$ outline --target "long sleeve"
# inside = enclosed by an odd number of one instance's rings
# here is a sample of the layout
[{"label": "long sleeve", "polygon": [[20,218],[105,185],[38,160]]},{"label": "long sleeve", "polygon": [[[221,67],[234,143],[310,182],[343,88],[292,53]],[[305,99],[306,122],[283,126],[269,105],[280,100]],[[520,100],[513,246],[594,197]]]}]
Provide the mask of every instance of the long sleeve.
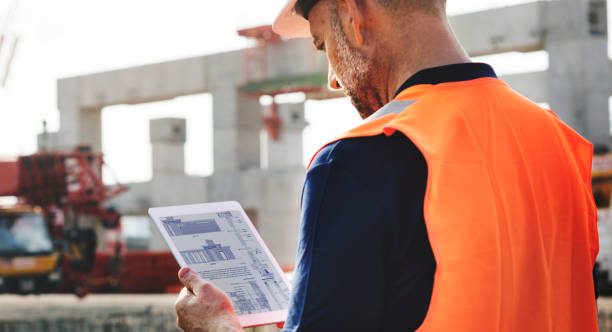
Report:
[{"label": "long sleeve", "polygon": [[388,137],[376,137],[343,141],[329,146],[320,152],[307,175],[302,194],[302,218],[291,308],[285,327],[285,332],[332,331],[405,331],[417,328],[426,314],[432,287],[435,264],[426,233],[422,211],[426,178],[426,166],[418,150],[406,138],[398,136]]},{"label": "long sleeve", "polygon": [[379,329],[383,310],[384,280],[384,227],[382,221],[383,216],[380,207],[370,199],[368,191],[353,175],[346,172],[332,163],[317,166],[309,173],[304,188],[303,214],[298,257],[299,262],[295,276],[293,304],[285,331],[375,331]]}]

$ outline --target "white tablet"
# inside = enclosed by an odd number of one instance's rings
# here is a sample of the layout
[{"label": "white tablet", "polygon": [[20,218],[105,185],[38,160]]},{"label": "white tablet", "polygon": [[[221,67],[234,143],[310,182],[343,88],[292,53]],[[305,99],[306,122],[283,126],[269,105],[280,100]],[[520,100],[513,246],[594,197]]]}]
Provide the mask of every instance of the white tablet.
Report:
[{"label": "white tablet", "polygon": [[279,265],[272,255],[238,202],[220,202],[214,203],[150,208],[149,214],[181,267],[188,266],[228,294],[232,300],[242,327],[258,326],[284,322],[286,318],[289,304],[290,290],[289,285]]}]

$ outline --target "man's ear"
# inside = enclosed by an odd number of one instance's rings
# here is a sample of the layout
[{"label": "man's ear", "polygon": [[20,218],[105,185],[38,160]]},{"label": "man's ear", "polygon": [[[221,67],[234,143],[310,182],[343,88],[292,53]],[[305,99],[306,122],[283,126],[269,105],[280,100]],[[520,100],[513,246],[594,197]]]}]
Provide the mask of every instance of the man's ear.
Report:
[{"label": "man's ear", "polygon": [[345,23],[345,31],[349,39],[358,47],[362,46],[364,43],[363,29],[364,17],[364,6],[360,6],[357,2],[359,0],[341,0],[337,2],[341,13],[345,13],[343,23]]}]

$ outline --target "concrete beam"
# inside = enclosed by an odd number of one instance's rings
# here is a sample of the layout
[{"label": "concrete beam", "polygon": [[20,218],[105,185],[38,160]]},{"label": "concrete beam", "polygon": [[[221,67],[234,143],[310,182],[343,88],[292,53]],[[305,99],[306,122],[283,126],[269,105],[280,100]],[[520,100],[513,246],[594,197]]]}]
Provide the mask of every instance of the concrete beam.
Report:
[{"label": "concrete beam", "polygon": [[66,96],[62,87],[62,82],[69,80],[77,82],[80,92],[77,97],[78,107],[83,108],[101,108],[108,105],[125,104],[133,104],[165,100],[184,95],[208,92],[207,57],[197,57],[116,70],[58,80],[58,100],[60,101],[73,96]]},{"label": "concrete beam", "polygon": [[541,11],[545,3],[540,1],[516,6],[499,8],[456,16],[450,18],[451,25],[466,51],[472,56],[477,56],[502,52],[519,51],[534,51],[543,49],[545,30],[541,22]]},{"label": "concrete beam", "polygon": [[327,78],[328,66],[327,58],[323,52],[317,52],[314,48],[311,39],[307,38],[305,39],[296,39],[287,41],[281,44],[272,45],[268,47],[267,58],[267,70],[268,78],[277,78],[297,76],[308,74],[314,74],[323,73]]},{"label": "concrete beam", "polygon": [[[201,93],[206,93],[219,87],[224,88],[239,86],[248,81],[256,81],[274,78],[290,77],[313,73],[327,74],[327,60],[323,53],[315,52],[310,40],[296,39],[273,45],[165,62],[127,68],[92,74],[66,78],[58,80],[58,101],[63,104],[67,99],[81,108],[102,108],[106,106],[120,104],[134,104],[166,100],[185,95]],[[77,93],[69,93],[64,88],[69,82],[79,87]]]},{"label": "concrete beam", "polygon": [[[62,103],[68,98],[80,108],[101,108],[105,106],[119,104],[133,104],[171,99],[178,96],[207,92],[216,86],[238,85],[250,81],[297,76],[308,74],[327,74],[327,60],[324,54],[314,51],[310,39],[297,39],[267,46],[146,65],[75,77],[59,80],[58,89],[58,100]],[[529,51],[542,49],[544,30],[541,23],[540,14],[544,7],[542,1],[517,6],[495,9],[451,17],[451,24],[467,51],[472,55],[479,55],[510,51]],[[62,88],[66,80],[74,81],[78,87],[78,95],[68,93]],[[218,80],[232,80],[230,84]],[[220,73],[226,68],[227,73]]]},{"label": "concrete beam", "polygon": [[[58,102],[61,113],[61,134],[58,140],[62,145],[69,146],[83,142],[99,147],[99,133],[95,128],[99,122],[94,113],[106,106],[117,104],[132,104],[170,99],[179,96],[200,93],[212,92],[222,99],[229,89],[242,86],[246,82],[250,82],[307,75],[327,75],[327,60],[324,54],[314,51],[309,39],[297,39],[267,46],[141,66],[64,79],[58,81]],[[473,56],[511,51],[531,51],[543,49],[545,44],[567,38],[576,22],[564,30],[564,23],[550,17],[568,16],[568,22],[584,21],[583,15],[570,15],[583,5],[567,1],[540,1],[514,6],[494,9],[451,17],[451,24],[466,50]],[[511,86],[534,100],[541,101],[549,99],[550,84],[539,84],[552,77],[539,73],[506,76]],[[223,111],[230,108],[215,110],[215,122],[221,121],[218,127],[233,126],[236,122],[223,123],[237,115],[235,111]],[[312,97],[319,98],[335,97],[339,95],[323,93]],[[227,104],[228,102],[215,102],[215,104]]]}]

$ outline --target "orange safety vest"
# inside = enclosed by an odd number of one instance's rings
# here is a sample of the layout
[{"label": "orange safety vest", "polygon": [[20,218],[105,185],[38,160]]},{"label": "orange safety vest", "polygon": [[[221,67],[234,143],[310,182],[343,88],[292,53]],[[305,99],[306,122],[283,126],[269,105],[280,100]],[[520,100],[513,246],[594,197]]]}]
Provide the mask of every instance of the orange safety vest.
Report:
[{"label": "orange safety vest", "polygon": [[597,331],[598,322],[592,271],[598,251],[597,214],[591,191],[592,145],[554,115],[514,91],[503,82],[494,78],[481,78],[473,80],[432,85],[416,85],[401,92],[398,97],[359,126],[337,139],[371,136],[401,132],[417,146],[427,162],[428,176],[424,207],[425,223],[437,265],[429,310],[419,331]]}]

